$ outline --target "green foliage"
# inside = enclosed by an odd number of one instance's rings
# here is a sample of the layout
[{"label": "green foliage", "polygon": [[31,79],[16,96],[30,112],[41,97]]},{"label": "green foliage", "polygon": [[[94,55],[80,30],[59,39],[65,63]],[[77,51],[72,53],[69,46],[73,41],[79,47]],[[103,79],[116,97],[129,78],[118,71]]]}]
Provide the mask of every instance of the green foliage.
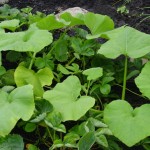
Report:
[{"label": "green foliage", "polygon": [[[143,33],[133,28],[126,26],[125,27],[121,27],[117,29],[116,29],[104,34],[106,35],[109,40],[104,44],[103,44],[98,52],[98,53],[102,54],[106,57],[111,58],[116,58],[121,55],[130,56],[128,57],[134,58],[138,58],[143,56],[149,53],[150,43],[149,44],[150,36],[150,35]],[[144,42],[139,42],[142,41]]]},{"label": "green foliage", "polygon": [[[45,92],[43,97],[51,103],[56,111],[60,112],[62,116],[63,121],[72,120],[77,120],[81,117],[93,106],[95,102],[94,98],[93,98],[89,96],[81,96],[79,97],[81,89],[81,85],[79,79],[75,76],[71,76],[69,77],[61,83],[59,83],[55,86],[53,90],[47,91]],[[86,104],[86,105],[83,104],[87,103]]]},{"label": "green foliage", "polygon": [[0,150],[24,150],[24,145],[23,138],[21,136],[17,135],[9,135],[4,138],[0,138]]},{"label": "green foliage", "polygon": [[100,68],[93,68],[87,69],[83,71],[83,74],[87,76],[87,80],[94,80],[102,76],[103,75],[102,70],[103,72],[102,68],[98,67]]},{"label": "green foliage", "polygon": [[15,50],[13,51],[25,52],[29,51],[33,52],[37,52],[41,50],[46,46],[49,45],[52,41],[52,34],[45,30],[41,30],[36,27],[35,25],[31,25],[31,27],[26,31],[17,32],[11,33],[7,32],[9,33],[0,32],[0,51]]},{"label": "green foliage", "polygon": [[149,94],[150,85],[149,87],[150,83],[149,85],[150,80],[149,79],[150,73],[149,69],[150,71],[150,62],[147,62],[142,70],[140,74],[135,80],[135,82],[137,86],[140,90],[143,95],[149,98],[150,98],[150,92]]},{"label": "green foliage", "polygon": [[82,150],[90,150],[90,149],[95,142],[95,137],[94,132],[89,132],[87,133],[80,139],[79,144],[79,148],[77,149]]},{"label": "green foliage", "polygon": [[149,122],[150,109],[150,105],[148,104],[142,105],[141,107],[133,109],[129,103],[125,101],[120,100],[116,100],[107,105],[104,111],[104,120],[106,124],[108,124],[109,127],[113,134],[124,143],[128,146],[130,147],[134,145],[143,139],[150,135],[150,130],[149,126],[150,120]]},{"label": "green foliage", "polygon": [[85,17],[85,24],[90,30],[92,34],[93,35],[89,35],[88,38],[95,38],[99,37],[104,33],[107,31],[114,29],[114,23],[112,19],[109,19],[111,18],[105,15],[95,14],[90,12],[86,14]]},{"label": "green foliage", "polygon": [[[30,85],[24,85],[26,86],[19,87],[15,89],[9,94],[1,90],[0,92],[1,97],[0,98],[0,118],[2,121],[0,125],[0,136],[4,136],[10,133],[10,132],[14,127],[19,119],[22,119],[26,121],[29,120],[33,113],[34,109],[34,100],[32,86]],[[27,92],[24,92],[25,91]]]},{"label": "green foliage", "polygon": [[[126,26],[114,29],[114,22],[108,16],[89,12],[85,14],[78,14],[74,16],[67,12],[57,15],[51,14],[47,15],[40,12],[32,13],[32,8],[28,7],[20,10],[16,8],[12,8],[8,5],[4,5],[0,10],[0,89],[0,149],[13,149],[24,149],[22,138],[20,136],[11,134],[16,133],[21,134],[26,145],[26,150],[37,150],[41,149],[41,145],[49,149],[77,149],[86,150],[96,148],[104,150],[121,150],[122,142],[130,147],[136,145],[143,145],[144,149],[149,149],[149,139],[150,133],[149,126],[150,104],[145,104],[134,110],[128,101],[129,97],[132,101],[132,95],[125,96],[129,93],[135,95],[134,101],[138,100],[142,101],[143,98],[149,100],[150,96],[149,91],[149,77],[150,63],[143,64],[143,58],[149,61],[150,43],[150,35],[141,32],[133,28]],[[138,92],[134,86],[134,80],[141,93]],[[29,136],[24,137],[27,133]],[[22,135],[21,130],[24,130]]]}]

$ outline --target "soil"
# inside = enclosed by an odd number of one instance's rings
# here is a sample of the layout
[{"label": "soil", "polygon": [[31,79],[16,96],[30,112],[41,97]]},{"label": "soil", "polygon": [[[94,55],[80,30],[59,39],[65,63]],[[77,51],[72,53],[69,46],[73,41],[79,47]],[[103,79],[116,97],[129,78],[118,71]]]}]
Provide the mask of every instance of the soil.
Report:
[{"label": "soil", "polygon": [[[89,11],[106,15],[108,15],[114,20],[116,27],[124,25],[128,25],[137,28],[137,29],[146,33],[150,33],[150,27],[149,29],[150,23],[150,16],[147,20],[146,18],[149,13],[149,17],[150,15],[150,0],[74,0],[68,1],[70,0],[24,0],[10,0],[8,4],[13,7],[22,8],[29,6],[32,7],[34,12],[39,11],[43,12],[47,14],[53,13],[57,13],[62,10],[64,10],[71,7],[81,7],[88,10]],[[126,6],[129,11],[130,12],[126,14],[122,14],[117,12],[117,8],[123,5],[125,1],[131,1],[131,2],[126,4]]]}]

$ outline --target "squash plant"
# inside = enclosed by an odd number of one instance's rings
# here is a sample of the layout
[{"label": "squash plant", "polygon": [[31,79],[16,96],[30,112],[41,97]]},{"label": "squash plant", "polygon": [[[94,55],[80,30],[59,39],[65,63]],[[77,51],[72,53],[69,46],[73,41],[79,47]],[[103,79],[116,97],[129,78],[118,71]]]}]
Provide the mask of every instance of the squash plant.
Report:
[{"label": "squash plant", "polygon": [[[113,149],[118,150],[122,149],[120,144],[121,142],[130,147],[135,145],[142,141],[145,148],[149,146],[146,142],[147,138],[150,134],[149,122],[150,110],[150,105],[146,104],[134,109],[130,103],[126,100],[126,90],[148,100],[150,98],[149,89],[149,76],[150,64],[148,61],[150,49],[150,35],[141,32],[127,26],[114,29],[114,22],[110,17],[89,12],[85,14],[80,14],[73,16],[67,12],[60,15],[57,19],[54,14],[46,15],[39,12],[33,15],[30,7],[20,10],[14,9],[7,5],[3,5],[0,9],[0,16],[1,20],[0,27],[0,84],[1,88],[0,91],[1,95],[0,100],[0,149],[6,150],[10,149],[15,150],[21,150],[25,149],[30,150],[38,150],[42,148],[51,150],[54,149],[65,149],[69,148],[82,150],[97,149],[101,149],[108,150]],[[133,91],[125,86],[129,80],[134,80],[142,95]],[[122,87],[121,95],[114,90],[116,86]],[[33,139],[24,137],[24,133],[31,135],[35,135]],[[147,63],[144,65],[141,58],[147,58]]]}]

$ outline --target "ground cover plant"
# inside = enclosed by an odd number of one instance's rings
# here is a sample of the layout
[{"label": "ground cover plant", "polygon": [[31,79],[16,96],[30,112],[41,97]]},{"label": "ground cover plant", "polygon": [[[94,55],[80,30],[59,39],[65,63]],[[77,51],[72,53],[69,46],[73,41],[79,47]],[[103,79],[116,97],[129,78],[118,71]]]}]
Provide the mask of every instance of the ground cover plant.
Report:
[{"label": "ground cover plant", "polygon": [[[94,149],[113,150],[118,150],[132,148],[139,146],[145,149],[149,149],[149,142],[150,130],[149,126],[150,106],[149,101],[150,95],[149,91],[150,87],[149,81],[150,67],[149,57],[150,47],[150,35],[139,31],[129,26],[123,26],[115,29],[113,20],[108,16],[89,12],[85,14],[80,14],[73,16],[67,12],[62,14],[56,18],[54,14],[46,15],[40,12],[33,14],[30,7],[19,10],[8,5],[4,5],[0,10],[0,17],[1,21],[0,26],[0,61],[1,65],[0,70],[0,84],[1,88],[0,93],[0,150],[21,150],[25,149],[30,150],[74,149],[85,150]],[[138,107],[133,105],[133,101],[144,101]],[[128,86],[133,84],[134,88]],[[129,96],[128,93],[136,97]]]}]

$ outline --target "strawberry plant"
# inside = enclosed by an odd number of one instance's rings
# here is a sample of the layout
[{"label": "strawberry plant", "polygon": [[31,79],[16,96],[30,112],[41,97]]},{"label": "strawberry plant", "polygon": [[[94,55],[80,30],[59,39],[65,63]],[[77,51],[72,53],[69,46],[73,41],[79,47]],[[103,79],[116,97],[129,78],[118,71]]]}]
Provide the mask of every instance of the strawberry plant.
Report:
[{"label": "strawberry plant", "polygon": [[[150,35],[141,32],[129,26],[125,26],[114,29],[114,22],[110,17],[89,12],[85,14],[78,14],[74,16],[66,12],[58,16],[52,14],[46,15],[39,12],[33,15],[30,8],[25,8],[21,10],[11,8],[7,5],[3,5],[0,9],[1,16],[0,29],[0,89],[1,96],[0,99],[0,149],[24,150],[22,149],[32,150],[47,149],[51,150],[56,149],[77,149],[81,150],[98,149],[109,150],[111,149],[118,150],[122,149],[121,145],[130,147],[140,144],[144,147],[149,146],[146,141],[150,135],[149,121],[150,109],[150,105],[146,104],[134,109],[127,96],[128,92],[137,96],[148,101],[150,97],[149,90],[149,75],[150,65],[149,61],[150,43]],[[134,89],[126,87],[129,81],[137,86],[140,91],[135,92]],[[147,62],[143,65],[142,58],[146,58]]]}]

